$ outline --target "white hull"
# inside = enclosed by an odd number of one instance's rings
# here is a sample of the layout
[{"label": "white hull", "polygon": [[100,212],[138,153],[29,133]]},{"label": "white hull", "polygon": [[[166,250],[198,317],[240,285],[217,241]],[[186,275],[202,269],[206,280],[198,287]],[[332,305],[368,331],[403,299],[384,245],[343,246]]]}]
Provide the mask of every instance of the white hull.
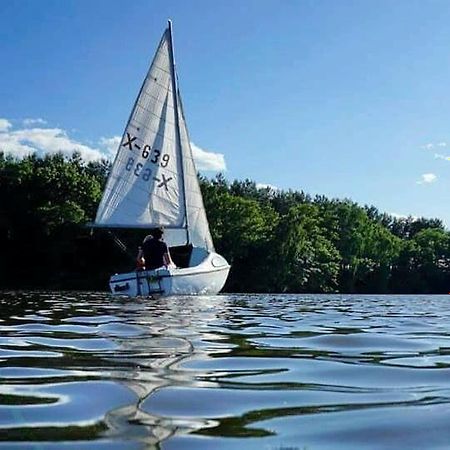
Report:
[{"label": "white hull", "polygon": [[149,271],[135,271],[127,273],[113,275],[110,279],[110,284],[111,292],[115,295],[124,295],[132,297],[143,296],[200,295],[213,295],[218,293],[223,287],[226,281],[230,268],[229,264],[223,257],[216,253],[209,253],[204,260],[197,265],[191,267],[170,269],[162,268]]}]

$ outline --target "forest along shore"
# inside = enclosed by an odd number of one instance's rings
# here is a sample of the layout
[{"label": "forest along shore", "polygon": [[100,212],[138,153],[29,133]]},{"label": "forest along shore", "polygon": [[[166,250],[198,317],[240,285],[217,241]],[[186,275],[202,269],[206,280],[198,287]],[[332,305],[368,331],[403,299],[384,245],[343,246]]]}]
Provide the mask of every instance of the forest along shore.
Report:
[{"label": "forest along shore", "polygon": [[[269,188],[258,189],[252,180],[228,182],[221,174],[212,179],[200,177],[202,192],[216,250],[230,262],[232,269],[225,290],[229,292],[270,292],[319,293],[334,292],[357,293],[404,293],[425,294],[450,292],[450,233],[438,218],[398,218],[382,212],[372,206],[361,206],[348,199],[330,199],[323,196],[312,197],[301,191],[280,191]],[[91,230],[85,225],[93,219],[110,167],[110,161],[86,162],[76,153],[69,159],[61,155],[33,156],[17,159],[0,153],[0,289],[106,289],[110,274],[134,268],[136,249],[147,230],[120,230],[116,234],[127,246],[127,250],[119,248],[108,230]]]}]

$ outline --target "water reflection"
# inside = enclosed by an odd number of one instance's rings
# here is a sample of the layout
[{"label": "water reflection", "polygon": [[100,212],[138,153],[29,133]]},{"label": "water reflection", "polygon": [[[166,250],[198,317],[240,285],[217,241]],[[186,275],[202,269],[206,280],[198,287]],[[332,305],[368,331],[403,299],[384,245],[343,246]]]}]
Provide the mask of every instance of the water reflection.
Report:
[{"label": "water reflection", "polygon": [[450,346],[448,297],[234,295],[196,298],[182,297],[156,300],[120,299],[97,293],[11,293],[0,293],[0,448],[15,449],[90,449],[181,448],[185,449],[238,448],[270,449],[445,448],[449,441]]}]

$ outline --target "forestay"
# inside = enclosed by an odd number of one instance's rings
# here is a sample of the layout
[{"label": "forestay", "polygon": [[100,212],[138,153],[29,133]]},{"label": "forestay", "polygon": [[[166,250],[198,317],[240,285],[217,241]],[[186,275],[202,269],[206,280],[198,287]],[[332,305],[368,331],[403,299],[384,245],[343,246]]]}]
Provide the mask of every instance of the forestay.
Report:
[{"label": "forestay", "polygon": [[97,214],[95,222],[98,226],[125,228],[148,228],[161,226],[167,228],[166,239],[170,245],[189,243],[213,251],[213,245],[204,208],[188,134],[179,96],[174,96],[175,74],[171,51],[171,36],[168,28],[163,36],[135,104],[120,144]]}]

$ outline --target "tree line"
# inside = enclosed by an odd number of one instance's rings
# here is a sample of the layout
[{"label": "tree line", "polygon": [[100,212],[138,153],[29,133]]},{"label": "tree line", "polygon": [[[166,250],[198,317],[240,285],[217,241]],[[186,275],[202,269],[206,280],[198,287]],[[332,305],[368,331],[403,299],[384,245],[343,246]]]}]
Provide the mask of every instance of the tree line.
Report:
[{"label": "tree line", "polygon": [[[373,206],[361,206],[348,199],[332,199],[322,196],[313,197],[301,191],[280,191],[269,188],[261,189],[251,180],[229,182],[221,174],[212,179],[199,177],[211,230],[217,251],[231,263],[232,267],[225,289],[230,292],[395,293],[450,293],[450,233],[439,219],[419,218],[400,218],[381,212]],[[133,270],[137,246],[145,234],[146,230],[118,230],[114,236],[107,230],[92,230],[85,225],[94,219],[110,167],[109,161],[85,162],[76,152],[70,159],[60,155],[28,156],[20,160],[0,153],[0,288],[81,289],[107,289],[110,273]]]}]

